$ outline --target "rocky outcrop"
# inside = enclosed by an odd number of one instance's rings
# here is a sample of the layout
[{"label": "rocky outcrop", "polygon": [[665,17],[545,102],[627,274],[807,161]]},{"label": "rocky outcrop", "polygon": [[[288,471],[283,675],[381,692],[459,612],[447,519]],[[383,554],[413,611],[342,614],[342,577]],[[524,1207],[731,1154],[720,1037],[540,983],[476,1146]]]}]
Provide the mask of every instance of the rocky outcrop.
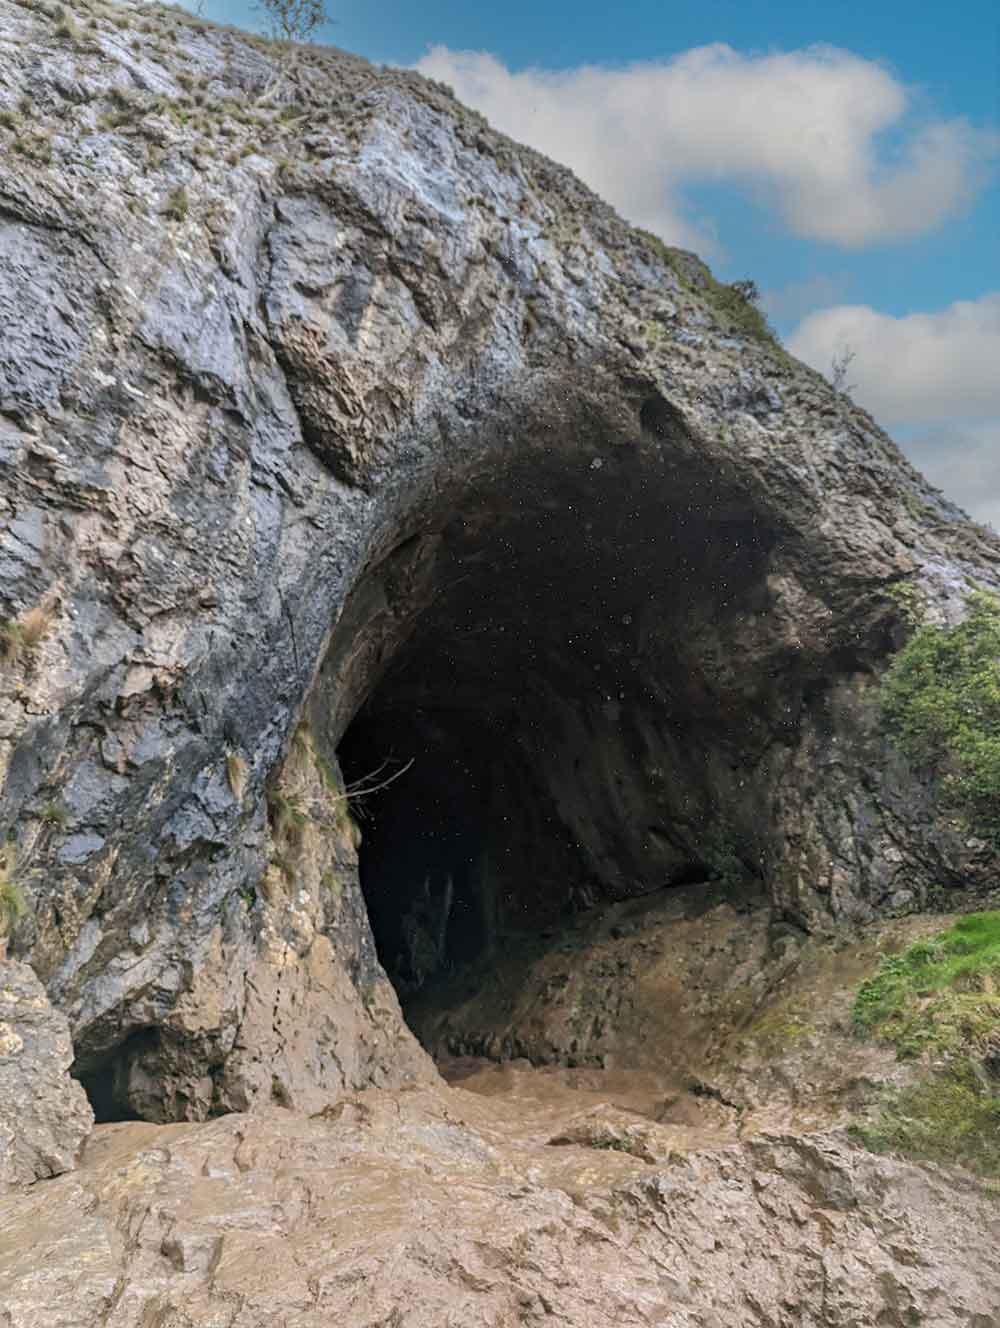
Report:
[{"label": "rocky outcrop", "polygon": [[51,1007],[39,981],[27,964],[0,960],[0,1190],[23,1186],[70,1171],[75,1166],[93,1124],[93,1115],[83,1090],[68,1074],[74,1056],[66,1017]]},{"label": "rocky outcrop", "polygon": [[[375,947],[402,986],[493,947],[513,924],[542,929],[573,908],[721,875],[758,892],[797,926],[818,932],[920,902],[930,887],[970,888],[994,870],[993,850],[963,834],[886,744],[874,720],[873,684],[918,604],[932,619],[958,615],[969,584],[997,584],[997,544],[918,477],[872,420],[785,353],[697,260],[631,230],[564,170],[496,134],[439,86],[329,50],[289,53],[165,8],[92,4],[70,23],[44,9],[0,0],[0,477],[3,495],[0,831],[14,836],[26,911],[12,938],[71,1022],[79,1072],[104,1114],[176,1119],[431,1075],[401,1022]],[[365,807],[358,791],[395,776],[362,823],[362,897],[351,829],[334,812]],[[327,802],[295,780],[293,738],[303,723]]]},{"label": "rocky outcrop", "polygon": [[373,1091],[341,1099],[313,1119],[273,1109],[198,1125],[163,1127],[135,1124],[99,1127],[81,1171],[0,1206],[0,1274],[5,1328],[143,1328],[147,1325],[318,1328],[333,1323],[439,1328],[444,1324],[619,1326],[826,1328],[847,1324],[994,1328],[1000,1303],[1000,1217],[995,1203],[959,1177],[867,1155],[835,1134],[773,1135],[678,1156],[670,1130],[645,1121],[641,1151],[620,1132],[562,1128],[556,1111],[535,1117],[455,1088],[388,1095]]}]

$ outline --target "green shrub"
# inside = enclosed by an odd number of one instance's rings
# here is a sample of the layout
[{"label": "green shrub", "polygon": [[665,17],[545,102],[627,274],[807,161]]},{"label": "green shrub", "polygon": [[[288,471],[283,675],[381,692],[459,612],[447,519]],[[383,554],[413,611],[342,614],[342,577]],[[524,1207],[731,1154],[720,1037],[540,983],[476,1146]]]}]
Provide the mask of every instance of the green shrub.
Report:
[{"label": "green shrub", "polygon": [[884,676],[881,688],[881,708],[884,725],[914,765],[940,778],[947,801],[974,832],[1000,841],[1000,602],[993,594],[977,591],[968,596],[965,621],[951,627],[920,626]]},{"label": "green shrub", "polygon": [[744,280],[729,284],[719,282],[704,263],[694,255],[669,246],[656,235],[648,231],[638,230],[640,236],[661,261],[674,272],[685,288],[707,300],[725,331],[767,344],[778,345],[777,337],[757,303],[759,293],[753,280]]}]

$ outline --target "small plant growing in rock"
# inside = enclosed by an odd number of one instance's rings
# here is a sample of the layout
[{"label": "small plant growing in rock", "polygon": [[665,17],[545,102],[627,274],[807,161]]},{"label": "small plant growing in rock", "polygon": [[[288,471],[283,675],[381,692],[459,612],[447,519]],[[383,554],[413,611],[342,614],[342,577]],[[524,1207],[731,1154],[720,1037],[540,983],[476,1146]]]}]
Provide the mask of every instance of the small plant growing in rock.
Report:
[{"label": "small plant growing in rock", "polygon": [[831,362],[830,381],[835,391],[841,395],[850,395],[857,385],[848,381],[848,374],[851,363],[856,359],[856,352],[846,345],[842,350],[834,355]]},{"label": "small plant growing in rock", "polygon": [[26,611],[16,619],[9,619],[0,623],[0,664],[12,666],[20,662],[26,654],[36,649],[50,630],[56,615],[55,600],[46,600]]},{"label": "small plant growing in rock", "polygon": [[756,282],[751,279],[743,279],[731,283],[731,288],[738,297],[748,304],[758,306],[760,301],[760,292]]},{"label": "small plant growing in rock", "polygon": [[44,823],[56,826],[62,826],[66,824],[69,818],[69,813],[64,804],[56,801],[50,801],[45,804],[41,811],[41,818]]},{"label": "small plant growing in rock", "polygon": [[189,202],[187,192],[184,186],[179,186],[170,193],[162,213],[170,219],[181,222],[186,219],[189,209]]},{"label": "small plant growing in rock", "polygon": [[0,663],[10,666],[18,663],[24,648],[24,638],[20,626],[16,621],[8,619],[0,623]]},{"label": "small plant growing in rock", "polygon": [[19,622],[23,643],[28,650],[33,649],[38,646],[51,629],[56,615],[56,610],[54,602],[50,601],[38,604],[25,612],[21,617]]},{"label": "small plant growing in rock", "polygon": [[285,848],[299,848],[302,844],[308,819],[297,799],[274,789],[268,797],[268,807],[273,835],[278,843]]}]

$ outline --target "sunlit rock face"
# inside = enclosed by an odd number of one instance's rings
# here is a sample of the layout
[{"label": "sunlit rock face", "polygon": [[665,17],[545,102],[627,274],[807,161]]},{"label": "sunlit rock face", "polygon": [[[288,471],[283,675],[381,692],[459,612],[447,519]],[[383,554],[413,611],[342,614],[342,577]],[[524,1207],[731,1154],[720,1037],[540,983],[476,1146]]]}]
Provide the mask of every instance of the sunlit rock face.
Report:
[{"label": "sunlit rock face", "polygon": [[765,337],[733,325],[698,261],[633,232],[564,170],[501,137],[438,86],[331,51],[306,52],[280,72],[266,47],[171,11],[144,10],[133,38],[102,14],[71,39],[43,12],[0,0],[0,102],[11,110],[30,92],[29,150],[0,149],[0,450],[6,519],[0,541],[4,618],[22,626],[0,669],[0,830],[13,837],[27,909],[11,941],[71,1021],[78,1072],[102,1115],[188,1120],[266,1102],[309,1109],[336,1090],[432,1081],[435,1071],[404,1025],[386,967],[404,996],[447,968],[581,908],[711,878],[766,897],[790,923],[816,932],[919,903],[928,886],[971,887],[991,869],[988,849],[958,834],[876,731],[873,686],[917,595],[932,619],[958,614],[968,584],[996,585],[997,544],[915,475],[874,422]]}]

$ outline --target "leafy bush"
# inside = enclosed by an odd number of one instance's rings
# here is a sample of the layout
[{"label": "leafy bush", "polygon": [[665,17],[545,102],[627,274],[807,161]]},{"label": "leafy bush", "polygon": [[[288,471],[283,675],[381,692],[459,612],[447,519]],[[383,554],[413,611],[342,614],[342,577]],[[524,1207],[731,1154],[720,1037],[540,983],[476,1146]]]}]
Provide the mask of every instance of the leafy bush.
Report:
[{"label": "leafy bush", "polygon": [[975,592],[967,598],[967,615],[962,623],[950,627],[920,626],[885,675],[881,689],[881,710],[886,727],[913,763],[940,777],[947,800],[975,833],[1000,840],[1000,600],[985,592]]}]

